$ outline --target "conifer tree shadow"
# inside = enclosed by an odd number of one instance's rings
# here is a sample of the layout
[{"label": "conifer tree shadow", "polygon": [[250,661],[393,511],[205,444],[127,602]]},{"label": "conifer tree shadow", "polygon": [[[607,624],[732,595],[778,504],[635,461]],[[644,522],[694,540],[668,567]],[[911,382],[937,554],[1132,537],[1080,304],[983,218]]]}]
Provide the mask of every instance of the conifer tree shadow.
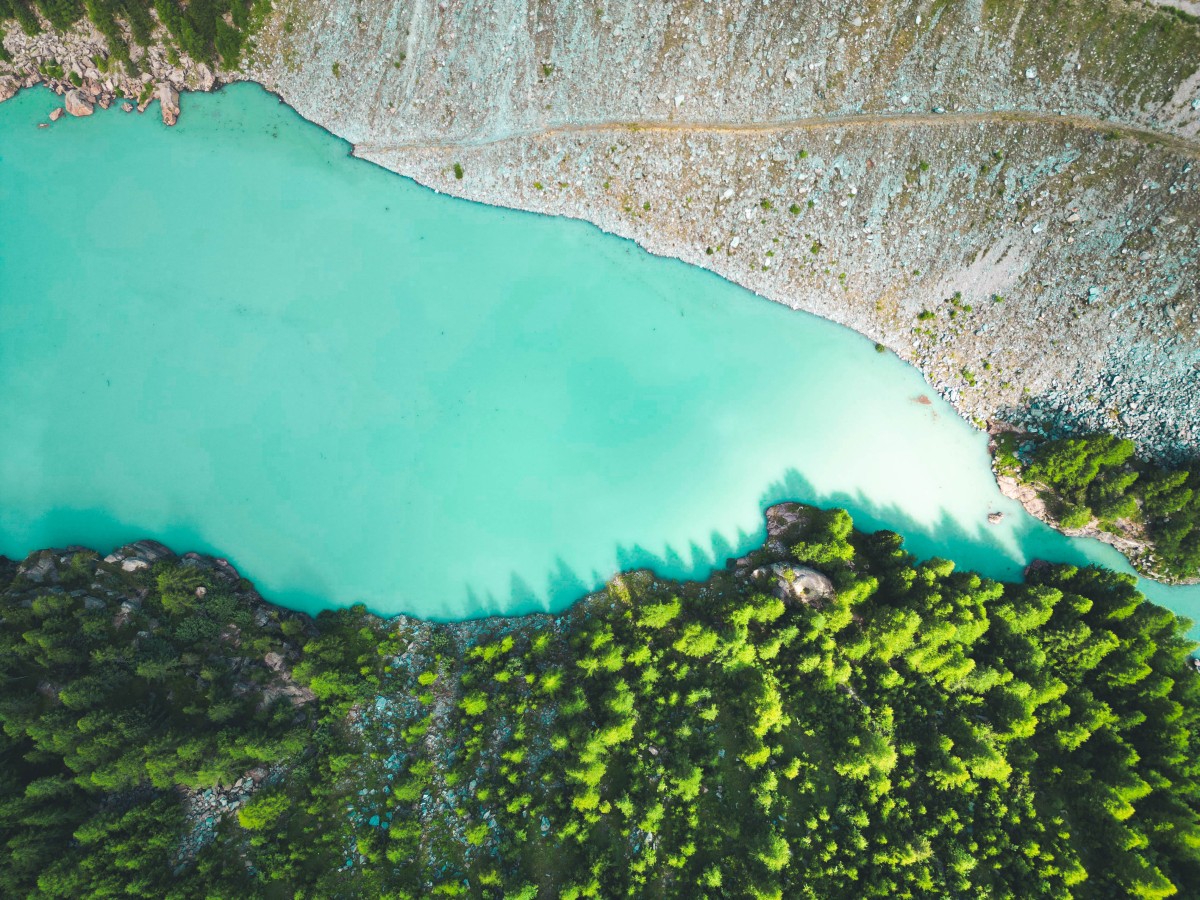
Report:
[{"label": "conifer tree shadow", "polygon": [[905,549],[921,560],[936,556],[953,560],[959,568],[975,570],[989,577],[1011,580],[1020,578],[1028,559],[1027,549],[1036,543],[1039,552],[1053,561],[1086,564],[1094,561],[1079,545],[1026,513],[1019,505],[997,493],[996,506],[1006,513],[1005,529],[998,529],[983,518],[976,526],[966,526],[944,508],[932,522],[918,520],[898,505],[879,503],[861,492],[821,491],[797,470],[789,468],[780,479],[770,485],[761,498],[764,507],[787,501],[802,502],[825,508],[834,507],[847,509],[858,529],[865,531],[885,530],[896,532],[904,538]]}]

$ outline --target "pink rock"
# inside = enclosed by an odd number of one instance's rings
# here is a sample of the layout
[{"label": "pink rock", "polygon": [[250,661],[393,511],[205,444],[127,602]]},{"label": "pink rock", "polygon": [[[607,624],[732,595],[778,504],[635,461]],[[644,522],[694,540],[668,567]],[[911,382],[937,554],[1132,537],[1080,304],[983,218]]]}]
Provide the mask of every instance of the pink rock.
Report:
[{"label": "pink rock", "polygon": [[92,115],[94,107],[92,101],[77,88],[66,93],[65,98],[65,106],[68,113],[74,116],[88,116]]},{"label": "pink rock", "polygon": [[58,107],[50,112],[49,117],[52,122],[57,120],[64,114],[65,110],[60,107]]}]

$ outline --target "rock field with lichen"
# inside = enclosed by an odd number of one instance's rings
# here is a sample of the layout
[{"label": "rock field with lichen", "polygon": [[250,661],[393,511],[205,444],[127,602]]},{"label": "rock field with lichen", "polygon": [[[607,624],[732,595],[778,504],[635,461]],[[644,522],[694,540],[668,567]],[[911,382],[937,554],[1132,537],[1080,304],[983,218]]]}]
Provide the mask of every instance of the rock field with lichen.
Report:
[{"label": "rock field with lichen", "polygon": [[442,191],[478,201],[585,219],[658,253],[703,266],[770,299],[846,324],[919,366],[934,387],[976,424],[1002,420],[1037,427],[1103,428],[1135,439],[1144,453],[1169,459],[1195,454],[1200,433],[1200,25],[1166,7],[1121,0],[838,3],[720,2],[527,5],[510,0],[377,2],[280,0],[236,71],[215,71],[186,59],[173,66],[162,46],[149,49],[136,76],[104,75],[92,64],[104,41],[85,25],[69,35],[5,36],[12,63],[0,65],[0,96],[47,77],[37,70],[48,60],[76,73],[102,106],[123,92],[144,100],[161,85],[188,91],[239,79],[263,83],[306,117],[352,143],[355,154]]}]

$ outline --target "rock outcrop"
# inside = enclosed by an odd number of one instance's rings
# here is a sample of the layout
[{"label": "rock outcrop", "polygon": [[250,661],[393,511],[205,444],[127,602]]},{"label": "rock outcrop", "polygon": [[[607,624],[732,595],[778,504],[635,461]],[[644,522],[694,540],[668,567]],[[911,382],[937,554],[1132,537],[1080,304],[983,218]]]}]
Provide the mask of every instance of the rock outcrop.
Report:
[{"label": "rock outcrop", "polygon": [[72,90],[67,92],[64,98],[65,108],[67,113],[73,116],[80,117],[93,115],[94,107],[93,101],[80,90]]},{"label": "rock outcrop", "polygon": [[157,90],[157,96],[160,102],[162,121],[169,126],[175,125],[180,114],[179,95],[178,91],[168,83],[162,83]]},{"label": "rock outcrop", "polygon": [[757,580],[770,580],[773,584],[773,594],[784,601],[808,603],[817,603],[835,596],[834,586],[828,576],[808,567],[784,563],[775,563],[769,566],[757,569],[751,573],[751,577]]}]

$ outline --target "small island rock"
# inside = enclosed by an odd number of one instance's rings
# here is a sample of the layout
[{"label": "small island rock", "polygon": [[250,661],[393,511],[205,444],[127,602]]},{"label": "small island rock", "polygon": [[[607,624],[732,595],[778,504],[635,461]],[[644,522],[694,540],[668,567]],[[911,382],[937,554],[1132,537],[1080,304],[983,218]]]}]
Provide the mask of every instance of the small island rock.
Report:
[{"label": "small island rock", "polygon": [[52,122],[57,120],[64,114],[64,110],[62,107],[58,107],[50,112],[49,117]]},{"label": "small island rock", "polygon": [[79,117],[92,115],[94,108],[92,101],[81,90],[75,89],[66,93],[64,97],[66,112],[73,116]]}]

